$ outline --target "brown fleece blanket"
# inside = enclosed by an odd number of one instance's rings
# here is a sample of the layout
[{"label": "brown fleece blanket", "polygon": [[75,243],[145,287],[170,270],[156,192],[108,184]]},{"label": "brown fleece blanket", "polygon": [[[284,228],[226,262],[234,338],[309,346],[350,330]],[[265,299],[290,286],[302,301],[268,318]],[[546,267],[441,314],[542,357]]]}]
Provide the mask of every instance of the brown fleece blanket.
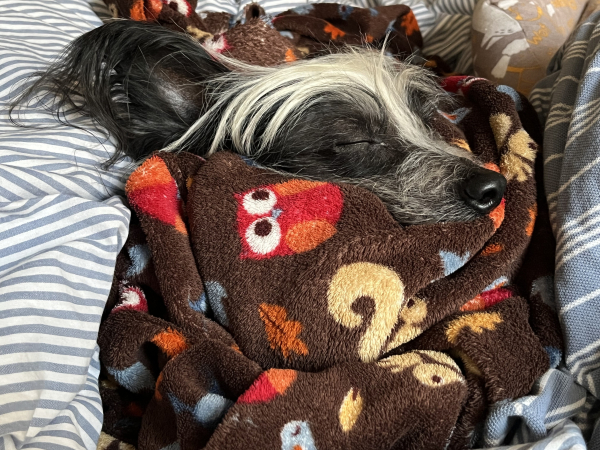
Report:
[{"label": "brown fleece blanket", "polygon": [[[406,227],[396,224],[376,197],[360,188],[299,180],[274,174],[241,157],[222,152],[205,161],[190,154],[159,154],[146,161],[128,180],[127,195],[134,212],[129,237],[119,259],[100,334],[104,427],[98,448],[114,449],[135,446],[141,450],[214,449],[454,449],[474,446],[488,405],[527,394],[535,379],[560,358],[562,344],[556,317],[531,289],[532,281],[553,272],[554,241],[549,226],[543,191],[536,191],[534,161],[540,136],[534,112],[524,98],[508,88],[498,87],[478,78],[446,77],[445,88],[460,95],[462,105],[437,117],[433,125],[451,144],[470,149],[509,180],[505,201],[488,216],[469,223]],[[307,5],[271,18],[254,4],[236,24],[228,13],[195,14],[195,1],[106,0],[114,15],[158,23],[190,34],[214,50],[255,64],[270,65],[318,55],[323,49],[348,44],[381,47],[388,36],[387,50],[400,57],[415,53],[423,42],[413,14],[405,5],[363,9],[334,4]],[[448,72],[441,60],[432,58],[425,64],[441,73]]]},{"label": "brown fleece blanket", "polygon": [[531,136],[540,137],[532,107],[514,91],[473,77],[449,77],[442,82],[447,90],[457,93],[462,104],[455,110],[439,114],[432,124],[449,143],[474,151],[490,169],[498,170],[509,180],[504,202],[488,215],[471,222],[401,227],[373,194],[357,187],[296,179],[271,172],[238,155],[220,151],[206,161],[191,154],[155,154],[132,174],[125,189],[134,214],[130,235],[117,261],[115,280],[100,332],[102,375],[101,392],[106,416],[99,448],[116,449],[130,444],[142,450],[209,449],[321,450],[344,449],[456,449],[474,446],[488,405],[527,394],[535,380],[559,359],[562,346],[557,319],[538,294],[530,295],[533,280],[553,272],[553,242],[542,192],[536,192],[534,161],[539,148]]},{"label": "brown fleece blanket", "polygon": [[[373,8],[360,8],[332,3],[307,4],[285,12],[274,17],[268,16],[257,3],[247,5],[242,16],[237,19],[226,13],[209,12],[195,13],[197,0],[104,0],[115,17],[130,18],[139,21],[155,22],[172,29],[188,33],[204,45],[228,56],[258,65],[274,65],[306,57],[312,57],[332,48],[347,45],[368,45],[379,49],[385,44],[387,52],[402,58],[412,56],[415,61],[418,57],[423,43],[416,17],[407,5],[382,6]],[[439,57],[429,56],[426,65],[441,74],[448,74],[450,69]]]}]

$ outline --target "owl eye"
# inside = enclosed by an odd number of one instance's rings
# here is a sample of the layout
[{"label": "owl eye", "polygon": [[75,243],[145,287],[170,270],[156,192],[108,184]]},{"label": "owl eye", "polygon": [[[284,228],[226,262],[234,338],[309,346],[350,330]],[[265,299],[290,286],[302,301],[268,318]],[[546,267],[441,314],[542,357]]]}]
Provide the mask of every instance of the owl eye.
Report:
[{"label": "owl eye", "polygon": [[281,240],[281,230],[279,225],[275,219],[271,217],[266,217],[257,220],[248,227],[245,234],[246,240],[252,251],[258,254],[265,255],[276,249]]},{"label": "owl eye", "polygon": [[256,215],[269,213],[273,208],[277,201],[275,194],[271,190],[260,188],[245,195],[243,199],[243,208],[250,214]]}]

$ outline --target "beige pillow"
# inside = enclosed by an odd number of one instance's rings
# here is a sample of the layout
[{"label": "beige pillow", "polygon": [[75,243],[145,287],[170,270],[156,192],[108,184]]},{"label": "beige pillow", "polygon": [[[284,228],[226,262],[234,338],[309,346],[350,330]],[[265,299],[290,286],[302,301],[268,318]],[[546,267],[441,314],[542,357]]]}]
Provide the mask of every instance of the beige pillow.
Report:
[{"label": "beige pillow", "polygon": [[474,11],[472,26],[473,66],[476,75],[512,87],[527,96],[535,83],[545,76],[547,64],[575,27],[587,1],[583,0],[480,0]]}]

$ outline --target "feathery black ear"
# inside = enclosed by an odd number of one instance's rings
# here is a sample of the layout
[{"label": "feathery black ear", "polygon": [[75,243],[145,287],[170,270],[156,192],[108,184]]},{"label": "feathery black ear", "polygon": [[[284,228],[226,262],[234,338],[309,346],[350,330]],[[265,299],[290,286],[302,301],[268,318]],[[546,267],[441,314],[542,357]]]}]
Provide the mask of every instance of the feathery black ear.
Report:
[{"label": "feathery black ear", "polygon": [[137,161],[179,138],[207,108],[208,97],[203,87],[206,80],[229,70],[214,60],[200,45],[187,35],[156,25],[125,20],[119,20],[104,25],[79,37],[68,46],[60,59],[43,72],[35,74],[36,80],[19,97],[10,109],[11,118],[22,103],[43,98],[42,102],[60,121],[67,122],[66,114],[78,111],[90,116],[98,125],[106,129],[117,141],[117,152],[109,163],[113,163],[125,154]]}]

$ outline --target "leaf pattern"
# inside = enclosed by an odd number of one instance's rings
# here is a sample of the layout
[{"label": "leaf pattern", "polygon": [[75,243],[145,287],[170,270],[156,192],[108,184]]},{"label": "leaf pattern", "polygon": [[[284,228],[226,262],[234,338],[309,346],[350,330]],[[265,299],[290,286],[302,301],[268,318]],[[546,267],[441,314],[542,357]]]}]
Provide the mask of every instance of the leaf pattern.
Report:
[{"label": "leaf pattern", "polygon": [[287,319],[287,313],[286,309],[280,306],[263,303],[259,305],[259,314],[265,325],[265,329],[271,348],[274,349],[279,348],[286,359],[293,352],[299,355],[308,355],[308,349],[306,345],[298,336],[302,330],[302,324],[297,321],[292,321]]}]

